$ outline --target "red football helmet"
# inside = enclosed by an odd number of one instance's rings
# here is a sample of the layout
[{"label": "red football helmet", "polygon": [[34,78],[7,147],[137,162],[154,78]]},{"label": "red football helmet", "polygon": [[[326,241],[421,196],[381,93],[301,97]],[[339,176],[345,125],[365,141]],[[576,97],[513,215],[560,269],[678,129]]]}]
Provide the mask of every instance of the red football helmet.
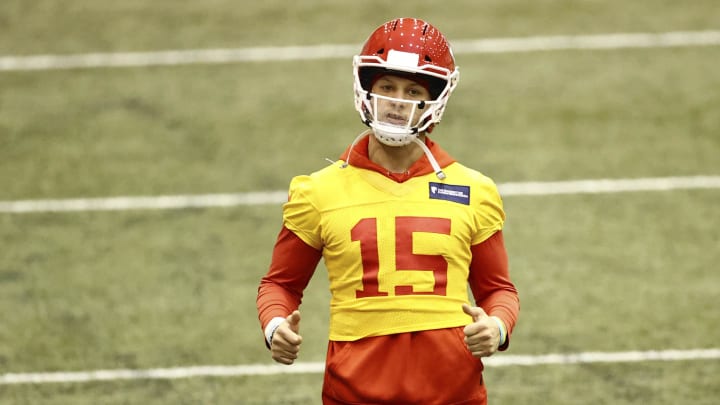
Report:
[{"label": "red football helmet", "polygon": [[[409,144],[423,131],[430,132],[435,124],[439,123],[449,97],[458,82],[459,74],[450,45],[441,32],[424,20],[409,18],[400,18],[388,22],[377,28],[366,41],[360,54],[353,58],[355,106],[363,122],[372,128],[377,139],[388,145],[397,146]],[[379,121],[377,114],[377,99],[391,99],[370,92],[373,82],[381,74],[392,74],[415,80],[424,84],[431,94],[431,101],[412,101],[392,98],[391,101],[411,104],[411,115],[417,111],[423,111],[414,127],[410,119],[404,127]]]}]

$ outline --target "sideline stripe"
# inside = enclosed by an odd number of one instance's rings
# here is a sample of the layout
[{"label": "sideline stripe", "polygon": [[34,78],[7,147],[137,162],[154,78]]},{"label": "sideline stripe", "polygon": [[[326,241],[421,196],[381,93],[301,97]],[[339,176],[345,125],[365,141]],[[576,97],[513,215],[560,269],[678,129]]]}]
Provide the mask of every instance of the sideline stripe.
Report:
[{"label": "sideline stripe", "polygon": [[[220,49],[169,50],[150,52],[97,53],[58,55],[51,54],[23,56],[13,55],[0,57],[0,71],[18,71],[115,67],[129,67],[198,64],[238,63],[247,62],[307,60],[342,58],[348,58],[357,53],[361,46],[357,44],[342,44],[338,45],[325,44],[310,46],[230,48]],[[580,49],[650,48],[688,46],[707,46],[720,45],[720,31],[680,31],[661,33],[622,33],[591,35],[561,36],[542,36],[464,40],[453,41],[454,52],[460,54],[523,52]]]},{"label": "sideline stripe", "polygon": [[[162,368],[139,370],[123,369],[70,372],[30,373],[11,373],[0,375],[0,385],[18,384],[73,383],[96,381],[161,379],[173,379],[199,377],[222,377],[312,373],[323,373],[325,364],[321,362],[308,362],[285,366],[276,364],[268,365],[263,364],[231,366],[202,366],[175,368]],[[661,361],[706,360],[720,359],[720,349],[709,349],[613,352],[591,352],[538,355],[501,355],[484,359],[485,365],[491,367],[582,364],[595,363],[611,363]]]},{"label": "sideline stripe", "polygon": [[[218,194],[196,195],[119,197],[101,198],[0,201],[0,213],[10,213],[15,214],[41,212],[105,211],[201,208],[281,204],[287,201],[287,191],[270,191],[268,192],[251,192],[231,194]],[[526,195],[547,195],[652,191],[660,191],[684,189],[720,189],[720,176],[691,176],[685,177],[643,178],[631,179],[605,179],[549,182],[526,182],[504,183],[497,185],[502,197]]]}]

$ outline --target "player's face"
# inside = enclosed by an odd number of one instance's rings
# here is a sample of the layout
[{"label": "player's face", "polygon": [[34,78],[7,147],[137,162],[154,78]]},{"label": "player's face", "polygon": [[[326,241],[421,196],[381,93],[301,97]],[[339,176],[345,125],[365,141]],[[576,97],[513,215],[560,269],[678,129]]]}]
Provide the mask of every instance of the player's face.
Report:
[{"label": "player's face", "polygon": [[[430,96],[429,91],[419,83],[407,78],[390,75],[385,75],[378,79],[372,87],[371,92],[378,95],[391,98],[412,101],[430,101]],[[378,101],[376,115],[379,121],[398,126],[405,126],[411,120],[411,125],[415,126],[418,120],[424,111],[423,109],[413,107],[411,103],[379,98]]]}]

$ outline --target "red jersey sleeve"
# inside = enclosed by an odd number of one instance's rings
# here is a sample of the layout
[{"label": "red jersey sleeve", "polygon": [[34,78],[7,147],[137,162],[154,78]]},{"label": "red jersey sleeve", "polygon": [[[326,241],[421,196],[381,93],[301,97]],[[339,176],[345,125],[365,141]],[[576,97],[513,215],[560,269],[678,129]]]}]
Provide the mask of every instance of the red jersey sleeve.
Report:
[{"label": "red jersey sleeve", "polygon": [[469,282],[476,304],[485,310],[488,315],[499,317],[504,323],[507,329],[507,338],[505,342],[499,349],[504,351],[509,346],[510,336],[516,322],[520,309],[518,293],[510,279],[507,253],[505,247],[502,231],[498,231],[483,242],[471,247],[472,257],[469,275]]},{"label": "red jersey sleeve", "polygon": [[304,290],[308,284],[322,255],[320,251],[308,245],[291,231],[283,226],[278,236],[273,252],[271,264],[267,273],[261,280],[258,291],[256,302],[260,324],[263,329],[273,317],[286,317],[300,305]]}]

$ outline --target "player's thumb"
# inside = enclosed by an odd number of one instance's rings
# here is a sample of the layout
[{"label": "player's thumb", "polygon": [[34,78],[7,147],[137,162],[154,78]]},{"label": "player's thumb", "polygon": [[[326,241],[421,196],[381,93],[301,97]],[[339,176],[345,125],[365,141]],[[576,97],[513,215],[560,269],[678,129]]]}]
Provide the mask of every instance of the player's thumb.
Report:
[{"label": "player's thumb", "polygon": [[297,334],[298,332],[299,334],[299,329],[300,325],[299,324],[301,319],[300,312],[296,310],[290,314],[286,319],[288,323],[291,330]]},{"label": "player's thumb", "polygon": [[482,318],[487,316],[487,315],[484,310],[480,307],[471,307],[471,306],[467,304],[462,304],[463,312],[472,317],[473,321],[477,321]]}]

